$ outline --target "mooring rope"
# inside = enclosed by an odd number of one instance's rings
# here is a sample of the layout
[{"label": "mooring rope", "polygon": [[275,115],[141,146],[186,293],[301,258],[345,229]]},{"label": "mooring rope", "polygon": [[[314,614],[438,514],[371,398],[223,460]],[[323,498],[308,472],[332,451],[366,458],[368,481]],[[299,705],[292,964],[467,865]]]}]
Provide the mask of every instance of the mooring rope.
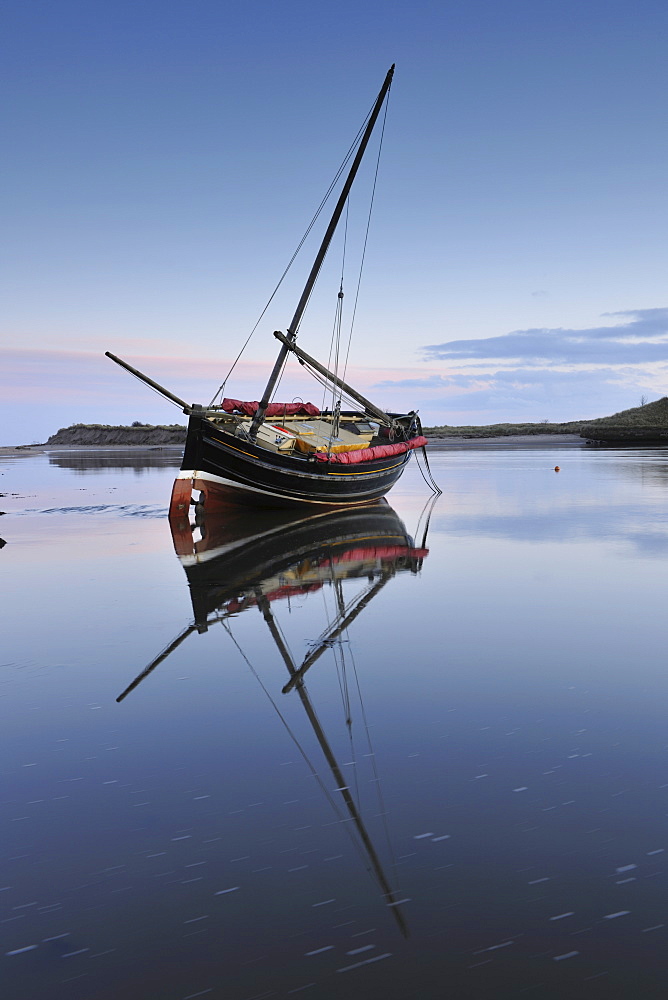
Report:
[{"label": "mooring rope", "polygon": [[[418,467],[425,482],[435,495],[441,495],[442,491],[436,482],[431,472],[425,445],[420,449],[416,449],[416,460]],[[422,468],[419,460],[418,451],[422,451],[424,458],[426,469],[426,473]]]}]

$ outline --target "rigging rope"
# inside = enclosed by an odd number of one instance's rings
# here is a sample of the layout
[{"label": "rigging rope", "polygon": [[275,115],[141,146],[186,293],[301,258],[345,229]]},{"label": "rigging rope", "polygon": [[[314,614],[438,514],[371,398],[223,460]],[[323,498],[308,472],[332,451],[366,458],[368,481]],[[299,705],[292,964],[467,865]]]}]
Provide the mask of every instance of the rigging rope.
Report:
[{"label": "rigging rope", "polygon": [[317,209],[301,239],[298,244],[266,304],[224,379],[209,405],[213,406],[216,400],[224,391],[225,385],[268,309],[321,213],[340,177],[356,150],[373,110],[373,107],[367,114],[364,120]]},{"label": "rigging rope", "polygon": [[389,104],[390,91],[388,91],[386,102],[375,170],[374,179],[365,235],[355,298],[353,308],[349,335],[345,361],[342,378],[345,381],[351,344],[358,302],[370,226],[377,182],[385,128]]},{"label": "rigging rope", "polygon": [[270,702],[280,720],[321,788],[337,816],[341,818],[343,815],[336,802],[325,785],[316,768],[305,751],[258,674],[252,663],[246,655],[233,634],[228,622],[220,621],[229,636]]},{"label": "rigging rope", "polygon": [[[376,190],[389,102],[389,91],[385,106],[371,195],[356,289],[347,343],[343,372],[341,377],[345,382],[361,285]],[[343,276],[348,224],[349,199],[346,208],[346,218],[341,279],[327,368],[331,368],[330,364],[334,343],[335,345],[335,359],[334,374],[338,375],[340,340],[343,301]],[[337,404],[340,410],[341,403],[345,394],[343,390],[314,372],[308,365],[303,362],[302,363],[323,387],[323,410],[326,393],[330,388],[332,393],[332,412],[336,410]],[[359,408],[359,402],[346,397],[354,409]],[[329,443],[331,449],[333,430],[333,425]]]},{"label": "rigging rope", "polygon": [[[284,716],[261,679],[255,668],[237,641],[231,630],[229,622],[221,621],[223,626],[264,693],[281,722],[322,791],[346,833],[363,866],[370,877],[376,881],[362,846],[355,837],[343,811],[335,800],[314,764],[301,744]],[[311,703],[310,707],[314,717],[320,725],[315,709]]]},{"label": "rigging rope", "polygon": [[[340,284],[337,300],[327,363],[327,368],[334,371],[334,374],[338,374],[339,353],[344,292],[343,291],[346,255],[350,201],[350,196],[346,201],[346,210],[342,254]],[[336,403],[336,388],[333,382],[330,388],[332,397],[331,408],[333,413]],[[325,384],[323,390],[321,410],[325,410],[325,400],[329,387]],[[330,436],[329,447],[331,447],[333,432]],[[334,362],[331,361],[334,353]]]},{"label": "rigging rope", "polygon": [[[352,725],[350,695],[348,688],[346,665],[342,642],[340,638],[331,646],[335,662],[346,723],[352,740]],[[334,578],[333,568],[331,574],[331,583],[336,593],[338,608],[338,618],[344,619],[346,610],[341,587],[341,581]]]},{"label": "rigging rope", "polygon": [[[340,284],[337,300],[337,305],[335,331],[333,346],[334,350],[334,362],[333,373],[338,376],[342,318],[343,314],[344,291],[343,290],[347,243],[348,225],[349,217],[350,197],[348,197],[346,204],[346,215],[344,231]],[[332,410],[334,413],[337,403],[337,388],[334,383],[332,386]],[[330,437],[330,449],[331,447],[331,438],[334,434],[334,424],[332,424],[332,434]]]},{"label": "rigging rope", "polygon": [[[325,387],[325,390],[329,390],[332,384],[322,375],[318,371],[314,369],[301,359],[298,359],[300,363],[318,383]],[[350,396],[343,391],[341,398],[346,400],[353,409],[359,410],[360,404]]]},{"label": "rigging rope", "polygon": [[175,399],[171,398],[153,386],[138,375],[128,369],[127,369],[131,375],[158,395],[160,395],[162,399],[172,403],[182,410],[180,403],[177,403]]},{"label": "rigging rope", "polygon": [[351,644],[350,654],[360,707],[361,714],[366,736],[367,745],[374,779],[379,807],[379,814],[382,818],[382,824],[392,865],[396,873],[396,860],[387,822],[387,812],[382,792],[381,783],[377,768],[375,752],[372,743],[369,725],[362,696],[358,672]]}]

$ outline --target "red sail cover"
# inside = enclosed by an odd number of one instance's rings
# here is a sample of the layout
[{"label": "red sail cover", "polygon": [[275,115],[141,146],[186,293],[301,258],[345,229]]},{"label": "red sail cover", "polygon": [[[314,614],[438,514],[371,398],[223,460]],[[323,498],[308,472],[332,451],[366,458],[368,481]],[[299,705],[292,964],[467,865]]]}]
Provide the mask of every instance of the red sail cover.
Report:
[{"label": "red sail cover", "polygon": [[[296,403],[272,403],[267,406],[266,417],[305,415],[312,416],[320,416],[320,409],[310,402],[306,403],[300,402]],[[245,401],[229,398],[224,398],[221,407],[223,411],[230,413],[237,411],[247,416],[253,416],[259,408],[259,401]]]},{"label": "red sail cover", "polygon": [[345,464],[355,464],[401,454],[414,448],[426,446],[429,441],[423,436],[418,436],[408,441],[347,452],[331,454],[321,453],[316,453],[315,457],[317,461]]},{"label": "red sail cover", "polygon": [[[387,546],[364,547],[349,550],[337,558],[330,561],[332,565],[349,561],[353,562],[365,560],[371,557],[383,560],[393,560],[404,557],[416,559],[428,557],[429,549],[423,548],[411,548],[404,546]],[[325,560],[319,566],[328,565]]]}]

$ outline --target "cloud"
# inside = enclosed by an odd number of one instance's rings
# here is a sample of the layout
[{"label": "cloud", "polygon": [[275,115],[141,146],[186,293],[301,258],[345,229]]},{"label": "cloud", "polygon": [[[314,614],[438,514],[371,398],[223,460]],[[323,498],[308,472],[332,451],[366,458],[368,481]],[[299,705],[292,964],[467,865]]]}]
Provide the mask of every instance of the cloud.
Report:
[{"label": "cloud", "polygon": [[[590,494],[584,499],[579,497],[579,503],[573,503],[567,515],[559,513],[559,508],[528,506],[522,496],[512,493],[501,500],[497,494],[486,512],[437,513],[432,525],[438,530],[473,536],[478,540],[484,537],[510,539],[520,542],[573,541],[574,523],[577,524],[578,540],[615,542],[628,547],[636,555],[647,559],[665,560],[668,550],[668,533],[659,526],[639,525],[633,509],[609,496],[604,503]],[[510,510],[509,498],[515,506]]]},{"label": "cloud", "polygon": [[[0,350],[0,383],[4,399],[11,395],[15,398],[42,402],[62,396],[132,396],[143,390],[138,382],[108,359],[101,351],[95,352],[68,350],[42,350],[13,348]],[[229,361],[215,361],[209,358],[178,358],[162,356],[139,356],[135,353],[125,355],[124,360],[174,392],[188,398],[195,392],[202,398],[212,395],[217,386],[217,375],[224,375],[230,365]],[[238,370],[240,377],[247,380],[266,375],[266,367],[255,363],[241,363]]]},{"label": "cloud", "polygon": [[626,320],[618,324],[579,329],[536,329],[520,330],[485,339],[453,341],[422,347],[426,360],[477,363],[494,360],[512,360],[517,363],[550,365],[634,365],[668,361],[668,307],[612,313],[603,315]]},{"label": "cloud", "polygon": [[639,404],[640,400],[635,381],[626,374],[619,376],[586,370],[567,373],[547,369],[539,370],[513,369],[496,371],[485,376],[462,373],[456,378],[460,391],[455,397],[451,394],[443,402],[460,412],[490,413],[490,422],[497,418],[503,420],[511,419],[507,414],[514,414],[518,419],[539,420],[587,419]]},{"label": "cloud", "polygon": [[480,372],[460,370],[444,377],[410,378],[380,384],[386,388],[393,386],[412,406],[419,405],[424,424],[458,424],[548,420],[553,421],[589,419],[614,413],[640,404],[640,395],[645,394],[651,399],[664,395],[668,379],[668,364],[654,365],[651,372],[631,368],[599,369],[583,368],[565,372],[557,368],[517,367]]},{"label": "cloud", "polygon": [[[148,389],[105,357],[101,351],[45,350],[14,348],[0,349],[0,389],[5,400],[10,397],[27,402],[42,402],[61,397],[78,398],[89,396],[96,398],[147,398]],[[119,351],[124,360],[182,398],[204,402],[210,399],[229,370],[232,363],[231,358],[196,357],[176,357],[169,355],[139,354],[131,349]],[[265,361],[239,361],[229,382],[227,393],[238,398],[256,398],[264,387],[275,358],[271,356]],[[362,390],[403,385],[400,375],[406,375],[406,369],[349,366],[346,377],[349,383]],[[315,397],[321,394],[320,386],[294,361],[287,369],[280,390],[289,399],[296,393],[310,392]],[[425,378],[417,366],[413,369],[416,385],[431,384],[435,389],[451,383],[437,375]],[[378,382],[379,376],[384,376],[385,381]]]},{"label": "cloud", "polygon": [[457,386],[459,380],[457,376],[447,376],[436,374],[429,376],[381,381],[374,384],[373,388],[377,389],[392,388],[439,389],[445,387]]},{"label": "cloud", "polygon": [[[424,423],[489,423],[509,421],[568,420],[585,419],[610,414],[639,404],[643,393],[653,398],[664,395],[668,381],[668,307],[605,313],[601,325],[583,329],[537,329],[519,330],[487,339],[450,341],[421,348],[426,361],[432,362],[430,373],[401,372],[396,379],[377,383],[376,388],[412,395],[411,405],[420,405]],[[434,372],[435,363],[440,363],[441,372]]]}]

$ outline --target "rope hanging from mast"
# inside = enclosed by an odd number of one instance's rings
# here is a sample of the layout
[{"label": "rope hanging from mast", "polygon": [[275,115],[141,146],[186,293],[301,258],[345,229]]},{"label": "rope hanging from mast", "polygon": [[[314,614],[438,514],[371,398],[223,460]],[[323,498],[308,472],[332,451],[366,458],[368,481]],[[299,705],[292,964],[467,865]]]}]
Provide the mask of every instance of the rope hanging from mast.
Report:
[{"label": "rope hanging from mast", "polygon": [[[335,316],[333,325],[327,364],[328,369],[333,370],[334,374],[338,375],[339,354],[344,294],[343,288],[344,282],[349,214],[350,198],[347,199],[346,206],[339,290],[336,303]],[[331,408],[333,413],[336,405],[336,393],[335,388],[333,384],[330,388],[331,394]],[[321,410],[325,411],[325,400],[328,388],[325,384],[323,393]]]},{"label": "rope hanging from mast", "polygon": [[347,152],[310,222],[299,242],[281,276],[228,372],[209,405],[213,406],[218,398],[224,393],[226,384],[268,309],[324,208],[341,176],[348,165],[360,142],[373,110],[373,106],[367,114]]},{"label": "rope hanging from mast", "polygon": [[356,291],[353,308],[345,360],[342,377],[345,382],[349,355],[356,315],[367,246],[378,176],[390,96],[390,90],[388,90],[385,107],[373,183],[361,260]]}]

